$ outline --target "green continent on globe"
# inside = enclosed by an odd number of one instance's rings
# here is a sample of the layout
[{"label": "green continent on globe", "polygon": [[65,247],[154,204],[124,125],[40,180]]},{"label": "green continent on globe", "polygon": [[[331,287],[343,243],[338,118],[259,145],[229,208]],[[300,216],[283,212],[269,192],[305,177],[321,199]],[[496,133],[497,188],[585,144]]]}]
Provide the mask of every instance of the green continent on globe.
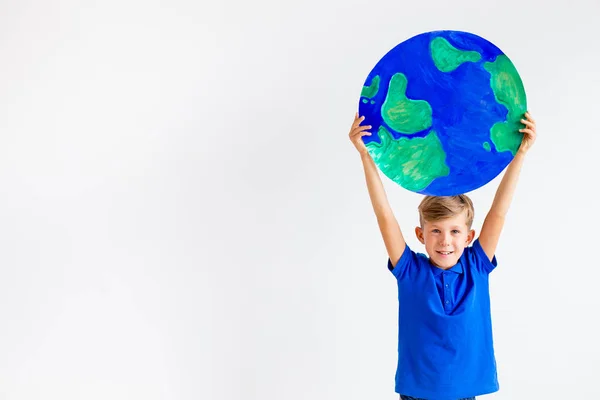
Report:
[{"label": "green continent on globe", "polygon": [[386,176],[403,187],[411,191],[419,191],[424,189],[437,178],[449,175],[449,169],[445,162],[446,155],[436,134],[432,129],[426,137],[420,138],[401,138],[396,141],[385,127],[380,126],[378,133],[381,143],[369,142],[366,146],[372,158]]},{"label": "green continent on globe", "polygon": [[443,72],[450,72],[455,70],[462,64],[466,62],[477,62],[481,60],[481,54],[475,51],[463,51],[456,48],[445,39],[441,37],[437,37],[430,42],[430,49],[432,58],[437,68]]},{"label": "green continent on globe", "polygon": [[521,127],[520,119],[522,118],[526,110],[526,97],[523,85],[516,69],[511,61],[504,55],[499,55],[494,62],[488,62],[484,64],[484,68],[491,74],[490,84],[495,96],[497,102],[504,105],[509,110],[505,121],[496,123],[491,129],[491,139],[495,146],[498,152],[507,151],[511,151],[514,156],[518,150],[522,139],[522,134],[518,131]]},{"label": "green continent on globe", "polygon": [[379,74],[372,79],[371,84],[370,86],[363,86],[362,92],[361,93],[361,97],[365,97],[369,99],[371,99],[378,93],[379,89],[380,79]]},{"label": "green continent on globe", "polygon": [[406,76],[401,73],[395,73],[391,79],[385,101],[381,108],[381,114],[383,119],[389,127],[398,132],[406,134],[413,134],[424,130],[432,126],[432,109],[428,102],[423,100],[411,100],[406,97],[406,91],[408,82]]}]

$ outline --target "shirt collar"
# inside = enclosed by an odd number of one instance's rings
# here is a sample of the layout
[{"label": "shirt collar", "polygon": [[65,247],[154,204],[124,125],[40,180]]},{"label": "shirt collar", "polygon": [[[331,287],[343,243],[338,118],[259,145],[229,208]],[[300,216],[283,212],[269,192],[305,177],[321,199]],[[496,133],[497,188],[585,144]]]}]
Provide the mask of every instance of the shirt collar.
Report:
[{"label": "shirt collar", "polygon": [[455,273],[462,274],[463,272],[462,260],[462,256],[461,256],[456,265],[446,270],[444,270],[434,265],[433,265],[430,260],[429,264],[433,272],[434,276],[439,276],[442,272],[447,271],[451,271]]}]

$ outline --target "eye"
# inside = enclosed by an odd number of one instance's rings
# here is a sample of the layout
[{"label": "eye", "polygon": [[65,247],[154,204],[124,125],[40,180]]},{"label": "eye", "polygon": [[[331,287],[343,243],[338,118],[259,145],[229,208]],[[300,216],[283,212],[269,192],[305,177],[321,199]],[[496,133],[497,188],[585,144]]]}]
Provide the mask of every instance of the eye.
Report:
[{"label": "eye", "polygon": [[432,232],[435,233],[440,233],[440,230],[438,229],[433,229]]},{"label": "eye", "polygon": [[461,232],[458,230],[452,230],[452,233],[454,234],[458,234]]}]

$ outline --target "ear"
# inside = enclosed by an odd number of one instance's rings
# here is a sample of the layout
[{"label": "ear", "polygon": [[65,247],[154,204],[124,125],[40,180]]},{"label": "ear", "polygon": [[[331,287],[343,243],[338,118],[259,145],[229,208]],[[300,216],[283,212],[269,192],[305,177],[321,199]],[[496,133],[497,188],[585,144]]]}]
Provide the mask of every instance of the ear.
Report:
[{"label": "ear", "polygon": [[415,229],[415,233],[418,240],[423,244],[424,244],[423,228],[417,226]]},{"label": "ear", "polygon": [[473,240],[475,236],[475,230],[471,229],[468,234],[467,238],[467,242],[466,244],[467,246],[470,245]]}]

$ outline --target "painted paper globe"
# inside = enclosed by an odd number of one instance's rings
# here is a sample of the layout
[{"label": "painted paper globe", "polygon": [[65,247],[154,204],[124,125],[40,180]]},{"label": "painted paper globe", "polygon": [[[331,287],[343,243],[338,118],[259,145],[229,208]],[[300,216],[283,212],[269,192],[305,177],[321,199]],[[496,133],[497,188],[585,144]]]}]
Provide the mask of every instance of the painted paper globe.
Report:
[{"label": "painted paper globe", "polygon": [[387,177],[408,190],[422,194],[447,196],[466,193],[484,185],[496,177],[510,162],[521,144],[522,134],[518,130],[524,127],[520,121],[526,111],[526,96],[522,81],[513,63],[498,47],[475,34],[457,31],[435,31],[420,34],[402,42],[382,57],[365,80],[359,101],[359,114],[366,117],[362,125],[372,125],[372,135],[363,137],[364,143],[377,166]]}]

